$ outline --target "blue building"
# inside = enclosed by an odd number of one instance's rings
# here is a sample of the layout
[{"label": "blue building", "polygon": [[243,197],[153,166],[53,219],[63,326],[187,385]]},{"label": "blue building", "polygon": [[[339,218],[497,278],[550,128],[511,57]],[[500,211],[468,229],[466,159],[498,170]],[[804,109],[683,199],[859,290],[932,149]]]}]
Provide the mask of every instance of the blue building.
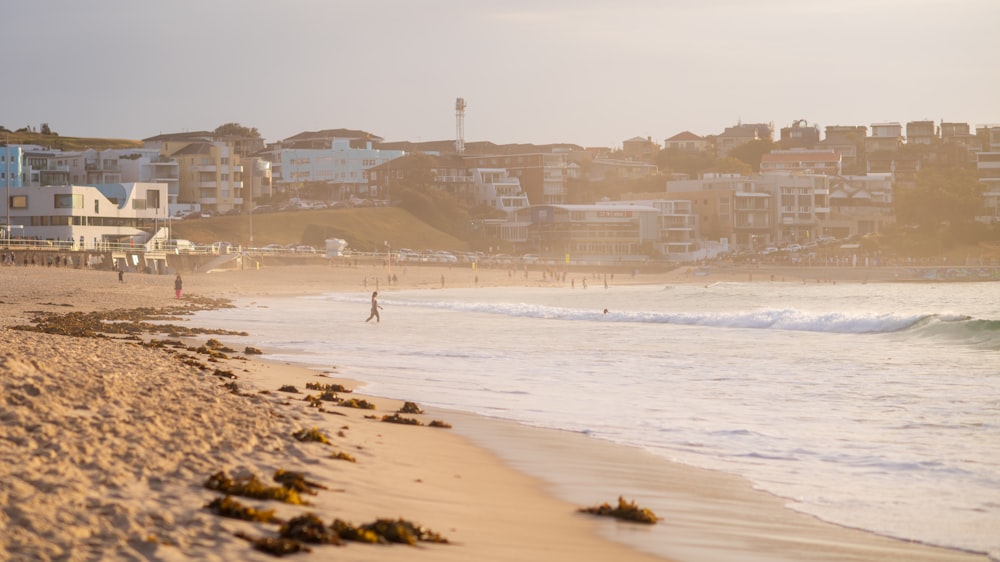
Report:
[{"label": "blue building", "polygon": [[281,182],[286,189],[306,183],[325,183],[331,187],[330,195],[336,199],[346,199],[351,197],[372,198],[381,197],[374,186],[369,186],[367,170],[406,154],[401,150],[382,150],[373,148],[371,141],[366,141],[362,147],[356,147],[357,143],[347,139],[332,139],[328,148],[284,148],[280,150],[280,158]]},{"label": "blue building", "polygon": [[24,187],[24,181],[23,148],[19,145],[7,145],[5,146],[0,146],[0,187]]}]

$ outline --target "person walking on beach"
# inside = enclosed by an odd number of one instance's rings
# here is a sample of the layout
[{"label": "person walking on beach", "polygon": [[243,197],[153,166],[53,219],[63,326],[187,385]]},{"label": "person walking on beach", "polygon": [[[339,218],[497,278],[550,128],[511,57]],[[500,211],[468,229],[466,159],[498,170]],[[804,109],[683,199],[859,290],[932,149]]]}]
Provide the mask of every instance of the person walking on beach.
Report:
[{"label": "person walking on beach", "polygon": [[380,316],[378,311],[383,308],[377,303],[377,296],[378,292],[374,291],[371,298],[371,312],[370,316],[366,320],[366,322],[370,321],[373,318],[375,318],[377,322],[380,322]]},{"label": "person walking on beach", "polygon": [[175,296],[176,299],[180,299],[182,295],[183,282],[180,274],[177,274],[174,282]]}]

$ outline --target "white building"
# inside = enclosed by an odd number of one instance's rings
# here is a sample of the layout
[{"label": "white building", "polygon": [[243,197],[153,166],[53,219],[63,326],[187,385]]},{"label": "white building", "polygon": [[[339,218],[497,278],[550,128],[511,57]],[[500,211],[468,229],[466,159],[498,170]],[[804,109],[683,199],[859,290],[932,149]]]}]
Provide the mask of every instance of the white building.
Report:
[{"label": "white building", "polygon": [[521,208],[529,206],[528,197],[522,190],[519,178],[510,175],[506,169],[496,168],[473,168],[468,171],[470,177],[474,203],[480,205],[485,205],[498,210],[504,211],[508,215]]},{"label": "white building", "polygon": [[49,241],[80,250],[93,250],[124,246],[141,246],[159,229],[167,226],[167,185],[154,183],[117,183],[94,186],[69,185],[28,187],[11,190],[9,210],[14,237]]}]

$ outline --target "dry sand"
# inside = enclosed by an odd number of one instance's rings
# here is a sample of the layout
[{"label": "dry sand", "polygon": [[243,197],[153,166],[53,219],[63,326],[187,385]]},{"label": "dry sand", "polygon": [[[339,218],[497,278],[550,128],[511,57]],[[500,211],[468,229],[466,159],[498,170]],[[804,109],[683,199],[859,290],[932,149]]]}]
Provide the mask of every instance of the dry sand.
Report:
[{"label": "dry sand", "polygon": [[[35,311],[64,312],[175,306],[190,303],[173,299],[172,276],[127,275],[121,284],[114,273],[52,268],[0,267],[0,531],[0,560],[272,560],[233,533],[273,537],[277,527],[218,517],[202,507],[218,495],[202,486],[212,473],[255,474],[268,481],[276,469],[300,471],[328,488],[308,497],[309,507],[244,499],[244,504],[273,509],[285,519],[310,511],[330,523],[335,517],[357,524],[401,516],[448,537],[452,544],[315,546],[295,559],[482,561],[531,560],[666,560],[641,551],[654,548],[674,560],[982,560],[986,557],[933,548],[830,525],[786,509],[779,498],[753,490],[741,478],[664,462],[641,452],[558,432],[543,431],[455,412],[433,411],[412,418],[448,421],[454,429],[384,423],[377,419],[398,409],[401,401],[350,395],[375,402],[375,411],[328,406],[324,413],[303,401],[307,381],[334,382],[302,366],[269,362],[236,352],[205,370],[184,364],[173,354],[116,338],[77,338],[8,329],[29,322]],[[385,289],[386,271],[379,267],[345,268],[314,266],[185,275],[185,293],[203,296],[293,295],[335,290]],[[655,490],[656,498],[634,498],[671,506],[656,529],[579,514],[566,489],[591,490],[591,506],[636,488]],[[395,268],[398,289],[425,288],[460,285],[555,284],[539,274],[437,267]],[[703,282],[704,278],[682,270],[662,275],[617,276],[616,283]],[[330,437],[330,445],[298,442],[291,433],[313,427]],[[236,374],[237,394],[212,372],[217,369]],[[242,351],[238,336],[213,336]],[[330,458],[339,451],[355,456],[356,463]],[[283,384],[297,387],[298,395],[277,391]],[[802,280],[818,279],[816,272],[800,271]],[[524,475],[545,470],[545,481]],[[842,275],[839,282],[859,281],[858,276]],[[730,272],[736,281],[744,272]]]}]

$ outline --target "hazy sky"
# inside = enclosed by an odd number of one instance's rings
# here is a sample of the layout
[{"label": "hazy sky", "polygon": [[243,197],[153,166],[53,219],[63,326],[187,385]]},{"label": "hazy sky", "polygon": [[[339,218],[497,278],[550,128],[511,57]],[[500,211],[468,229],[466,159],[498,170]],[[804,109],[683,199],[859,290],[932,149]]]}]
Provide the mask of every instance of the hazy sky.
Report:
[{"label": "hazy sky", "polygon": [[588,146],[620,146],[624,139],[649,136],[658,142],[686,129],[699,135],[716,134],[738,122],[773,122],[777,130],[800,118],[821,127],[930,119],[977,124],[1000,123],[1000,0],[358,0],[174,0],[158,3],[129,0],[35,0],[3,3],[0,18],[3,87],[0,96],[0,125],[13,129],[45,123],[61,135],[142,139],[162,133],[212,129],[229,121],[256,128],[270,142],[308,130],[345,128],[365,130],[391,141],[455,139],[455,98],[466,98],[465,141],[545,143],[567,142]]}]

